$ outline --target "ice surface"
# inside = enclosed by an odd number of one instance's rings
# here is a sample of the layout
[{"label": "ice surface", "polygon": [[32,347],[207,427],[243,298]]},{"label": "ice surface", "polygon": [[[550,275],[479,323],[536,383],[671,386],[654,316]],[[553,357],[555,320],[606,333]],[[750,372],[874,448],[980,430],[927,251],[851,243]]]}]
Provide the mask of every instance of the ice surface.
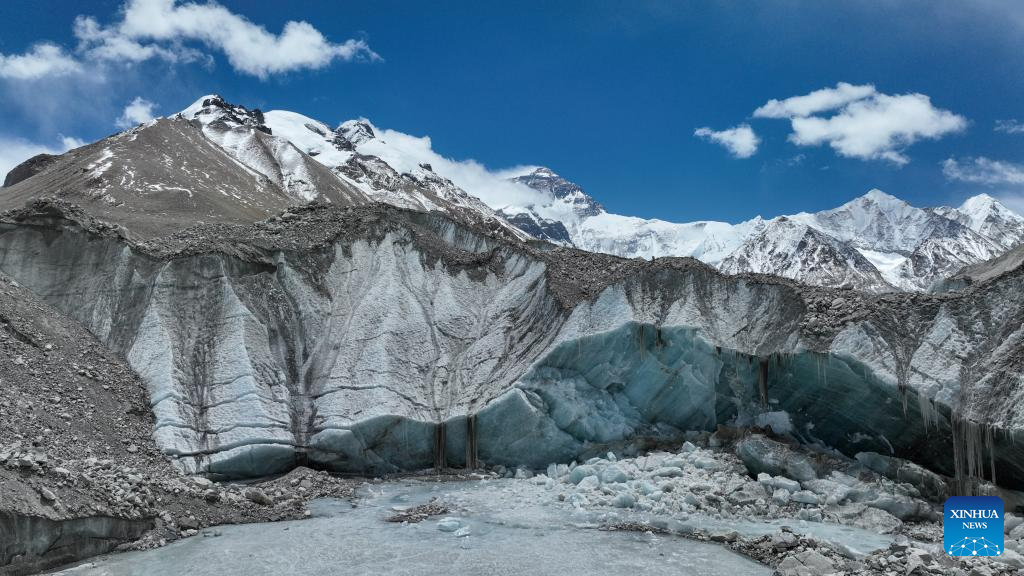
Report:
[{"label": "ice surface", "polygon": [[[465,465],[468,415],[475,415],[477,457],[485,463],[542,468],[649,440],[680,440],[685,430],[712,430],[719,425],[770,425],[807,444],[827,445],[849,455],[868,451],[908,458],[939,473],[954,475],[954,410],[1019,431],[1024,415],[1020,402],[990,402],[1020,385],[1001,381],[989,364],[1011,366],[1023,332],[1012,320],[1022,298],[1017,282],[1006,281],[968,299],[948,298],[929,308],[910,307],[849,319],[829,343],[815,342],[801,326],[811,316],[800,293],[784,285],[725,276],[697,267],[622,280],[567,308],[555,298],[546,262],[440,218],[424,219],[434,238],[472,260],[487,252],[493,266],[471,268],[434,254],[400,224],[374,235],[329,246],[314,259],[290,253],[268,254],[269,264],[212,254],[187,256],[164,262],[152,260],[109,238],[86,239],[80,233],[15,226],[0,228],[0,268],[81,322],[127,359],[147,383],[156,415],[156,441],[186,472],[246,477],[285,471],[302,458],[336,472],[396,471],[432,466],[435,434],[444,425],[445,461],[452,466]],[[1000,482],[1009,487],[1024,485],[1024,445],[1007,432],[982,445],[983,429],[960,437],[965,451],[993,451]]]},{"label": "ice surface", "polygon": [[[300,521],[219,527],[217,537],[196,536],[159,549],[104,556],[65,571],[60,574],[93,576],[162,575],[233,576],[309,574],[480,575],[558,574],[567,576],[592,574],[632,576],[640,573],[693,576],[768,576],[771,570],[720,546],[669,535],[598,530],[598,520],[589,513],[577,513],[555,503],[551,492],[525,479],[455,483],[398,482],[372,485],[356,507],[342,501],[318,501],[314,518]],[[448,517],[428,519],[417,525],[383,522],[395,509],[426,503],[434,497],[457,511]]]}]

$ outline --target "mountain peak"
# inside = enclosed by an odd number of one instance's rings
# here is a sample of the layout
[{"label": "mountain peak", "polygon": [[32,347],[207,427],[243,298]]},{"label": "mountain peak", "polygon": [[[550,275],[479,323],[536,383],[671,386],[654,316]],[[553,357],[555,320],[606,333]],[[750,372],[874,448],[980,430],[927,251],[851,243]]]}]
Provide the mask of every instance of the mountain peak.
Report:
[{"label": "mountain peak", "polygon": [[604,207],[599,204],[595,199],[586,194],[579,185],[563,178],[547,167],[537,167],[531,172],[511,178],[512,181],[517,182],[544,193],[549,194],[555,199],[564,201],[572,206],[575,213],[580,217],[594,216],[604,211]]},{"label": "mountain peak", "polygon": [[863,195],[861,199],[868,200],[881,205],[906,205],[906,202],[877,188],[873,188]]},{"label": "mountain peak", "polygon": [[961,205],[959,209],[960,211],[972,216],[978,215],[984,212],[1012,212],[1002,204],[995,198],[985,193],[981,193],[965,200]]},{"label": "mountain peak", "polygon": [[187,119],[191,119],[205,108],[214,104],[215,103],[224,104],[223,98],[217,94],[207,94],[199,98],[179,113],[179,114]]},{"label": "mountain peak", "polygon": [[375,128],[370,121],[365,118],[360,118],[355,120],[349,120],[344,122],[337,128],[336,133],[343,137],[351,143],[356,146],[373,139],[377,138]]},{"label": "mountain peak", "polygon": [[973,222],[980,222],[987,218],[992,217],[1001,218],[1011,220],[1024,221],[1024,217],[1018,214],[1004,205],[997,199],[987,194],[983,193],[971,197],[964,201],[958,209],[959,212],[967,216]]},{"label": "mountain peak", "polygon": [[178,114],[187,120],[198,120],[205,126],[218,121],[222,122],[229,127],[242,126],[248,126],[270,134],[271,130],[265,126],[265,118],[261,110],[257,108],[249,109],[244,106],[232,104],[225,101],[223,97],[217,94],[209,94],[198,99],[188,107]]}]

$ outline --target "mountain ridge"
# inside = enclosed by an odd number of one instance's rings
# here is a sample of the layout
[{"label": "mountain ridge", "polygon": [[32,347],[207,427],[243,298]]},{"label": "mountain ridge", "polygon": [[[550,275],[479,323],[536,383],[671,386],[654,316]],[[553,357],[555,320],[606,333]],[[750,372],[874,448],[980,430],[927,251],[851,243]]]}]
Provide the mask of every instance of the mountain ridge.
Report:
[{"label": "mountain ridge", "polygon": [[[65,199],[100,205],[100,213],[110,216],[116,208],[139,213],[147,201],[173,214],[181,200],[172,195],[188,194],[185,203],[214,221],[252,222],[292,206],[314,201],[350,205],[379,202],[419,211],[439,211],[466,221],[475,221],[502,234],[631,258],[690,256],[732,273],[747,272],[775,274],[810,284],[848,287],[875,292],[928,290],[965,268],[996,258],[1024,241],[1024,219],[984,193],[970,198],[958,207],[917,208],[876,188],[833,209],[765,219],[759,216],[736,224],[713,221],[679,223],[613,214],[580,186],[545,166],[526,167],[464,187],[455,162],[439,157],[429,149],[429,141],[378,128],[364,117],[340,122],[336,127],[292,111],[248,109],[212,94],[203,96],[171,118],[155,120],[44,162],[30,160],[12,171],[14,182],[0,199],[0,208],[15,208],[47,191]],[[205,140],[224,152],[237,168],[230,168],[173,121],[181,119],[198,128]],[[230,187],[200,186],[210,173],[193,167],[202,161],[217,163]],[[190,148],[198,155],[177,168],[164,147]],[[144,191],[125,192],[140,171],[132,163],[160,168],[142,178]],[[151,142],[145,154],[128,146],[141,136]],[[150,235],[173,230],[158,221]],[[62,179],[76,182],[89,175],[70,192]],[[67,158],[81,158],[70,175]],[[235,215],[231,199],[240,205]]]}]

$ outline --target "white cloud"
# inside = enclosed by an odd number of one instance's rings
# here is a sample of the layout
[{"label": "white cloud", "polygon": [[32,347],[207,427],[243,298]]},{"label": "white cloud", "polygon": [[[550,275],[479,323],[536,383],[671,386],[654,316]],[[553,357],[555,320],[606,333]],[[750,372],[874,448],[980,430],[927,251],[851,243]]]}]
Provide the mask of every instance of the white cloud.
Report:
[{"label": "white cloud", "polygon": [[[362,40],[349,39],[339,44],[332,43],[315,27],[304,21],[286,21],[281,33],[277,35],[218,4],[211,2],[205,4],[189,3],[179,4],[174,0],[130,0],[123,8],[123,21],[105,29],[86,19],[78,26],[83,32],[80,38],[90,46],[91,53],[103,57],[122,55],[135,60],[158,56],[166,58],[179,56],[181,52],[174,50],[174,43],[196,41],[223,52],[237,71],[263,78],[273,74],[305,69],[320,69],[337,60],[349,61],[359,58],[374,60],[380,57]],[[166,42],[171,46],[146,44],[142,41]]]},{"label": "white cloud", "polygon": [[0,185],[10,170],[26,160],[39,154],[60,154],[70,149],[84,145],[83,141],[76,138],[63,136],[59,145],[54,146],[32,142],[25,139],[0,136]]},{"label": "white cloud", "polygon": [[523,184],[511,182],[507,178],[528,172],[527,167],[517,167],[501,170],[491,170],[475,160],[455,160],[443,156],[432,149],[432,142],[429,136],[417,137],[393,130],[374,128],[376,138],[360,145],[360,152],[380,157],[399,172],[408,172],[414,170],[422,163],[430,164],[433,171],[449,179],[461,188],[495,209],[511,206],[524,206],[545,204],[551,201],[550,197]]},{"label": "white cloud", "polygon": [[741,124],[735,127],[720,131],[716,131],[706,127],[699,128],[694,131],[694,135],[722,145],[736,158],[749,158],[757,151],[760,140],[748,124]]},{"label": "white cloud", "polygon": [[867,98],[849,103],[833,116],[828,117],[812,116],[791,118],[793,131],[788,140],[800,146],[828,144],[841,156],[865,160],[884,159],[900,165],[908,163],[910,159],[903,153],[903,149],[922,139],[937,139],[947,134],[962,131],[967,127],[967,121],[964,117],[933,106],[928,96],[920,94],[889,95],[878,93]]},{"label": "white cloud", "polygon": [[48,76],[59,76],[75,73],[81,71],[81,64],[60,47],[49,43],[35,44],[26,54],[16,55],[8,55],[0,54],[0,78],[19,80],[30,80]]},{"label": "white cloud", "polygon": [[935,139],[963,130],[968,126],[965,118],[950,111],[935,107],[927,95],[916,93],[893,95],[878,92],[872,84],[856,85],[840,81],[836,86],[781,100],[773,99],[753,112],[754,117],[790,119],[792,131],[788,139],[798,146],[814,146],[827,144],[841,156],[866,160],[884,159],[900,165],[910,162],[903,149],[922,139]]},{"label": "white cloud", "polygon": [[116,126],[120,128],[127,128],[148,122],[154,118],[153,109],[155,104],[141,97],[137,97],[124,108],[121,116],[116,121]]},{"label": "white cloud", "polygon": [[792,97],[782,100],[772,99],[754,111],[754,117],[763,118],[787,118],[808,116],[816,113],[840,108],[852,102],[872,96],[876,91],[874,85],[854,85],[844,82],[840,82],[833,88],[826,88],[817,90],[805,95]]},{"label": "white cloud", "polygon": [[995,124],[994,130],[998,132],[1003,132],[1009,134],[1019,134],[1024,133],[1024,123],[1021,122],[1015,119],[1010,119],[1006,120],[997,120]]},{"label": "white cloud", "polygon": [[177,44],[166,47],[155,44],[143,44],[121,32],[118,26],[102,27],[94,17],[81,15],[76,17],[73,29],[74,35],[79,41],[78,51],[87,59],[99,62],[114,62],[124,64],[132,64],[155,58],[160,58],[169,62],[188,62],[203,58],[199,51]]},{"label": "white cloud", "polygon": [[180,3],[176,0],[127,0],[120,10],[121,20],[104,27],[92,16],[76,16],[73,31],[78,43],[73,54],[52,43],[40,43],[24,54],[0,55],[0,78],[25,80],[63,75],[84,70],[87,65],[134,64],[153,59],[160,59],[170,62],[212,61],[209,55],[187,43],[200,44],[209,49],[222,51],[235,71],[264,79],[271,75],[300,70],[324,68],[335,61],[377,60],[381,59],[364,40],[350,39],[334,44],[311,24],[303,21],[287,21],[278,35],[212,1],[202,4],[192,2]]},{"label": "white cloud", "polygon": [[942,163],[943,174],[949,179],[984,185],[1024,185],[1024,165],[981,157],[976,157],[959,161],[953,158],[949,158]]}]

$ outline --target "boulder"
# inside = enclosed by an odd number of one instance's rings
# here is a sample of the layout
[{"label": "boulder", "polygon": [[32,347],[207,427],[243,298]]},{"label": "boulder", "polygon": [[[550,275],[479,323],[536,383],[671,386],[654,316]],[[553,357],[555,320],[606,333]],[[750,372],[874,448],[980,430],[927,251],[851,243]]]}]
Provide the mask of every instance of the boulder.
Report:
[{"label": "boulder", "polygon": [[910,484],[919,490],[922,496],[935,501],[944,499],[948,493],[946,481],[939,475],[915,463],[899,458],[879,454],[872,452],[856,453],[855,458],[865,467],[892,480]]},{"label": "boulder", "polygon": [[750,436],[737,443],[736,448],[736,453],[752,475],[756,475],[763,472],[775,476],[783,476],[797,480],[801,482],[816,479],[817,475],[809,458],[805,455],[795,451],[786,445],[758,434]]},{"label": "boulder", "polygon": [[835,565],[830,559],[816,551],[812,550],[808,550],[798,554],[786,557],[779,565],[777,571],[784,576],[819,576],[831,573],[835,570]]}]

